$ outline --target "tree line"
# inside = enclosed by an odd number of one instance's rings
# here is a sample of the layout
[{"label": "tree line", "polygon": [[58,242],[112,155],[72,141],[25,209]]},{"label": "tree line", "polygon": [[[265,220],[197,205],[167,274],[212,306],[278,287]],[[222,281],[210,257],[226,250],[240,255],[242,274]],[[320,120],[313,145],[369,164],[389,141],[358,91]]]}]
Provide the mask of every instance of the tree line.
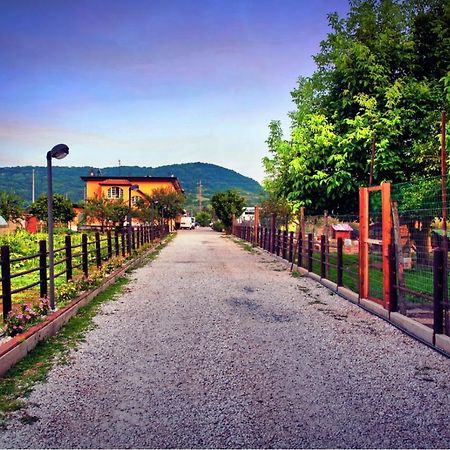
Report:
[{"label": "tree line", "polygon": [[[291,94],[295,109],[287,114],[291,123],[289,140],[284,137],[280,121],[272,121],[269,126],[268,148],[270,153],[263,161],[266,174],[264,186],[274,200],[284,199],[295,212],[304,205],[310,214],[322,213],[324,209],[341,214],[357,211],[359,187],[386,182],[408,182],[424,176],[431,177],[440,173],[439,130],[441,111],[450,110],[450,1],[444,0],[351,0],[348,16],[343,19],[335,13],[329,15],[330,32],[321,43],[319,53],[313,57],[317,68],[310,77],[300,77]],[[406,196],[414,202],[404,208],[419,208],[418,199]],[[373,175],[369,180],[373,154]]]}]

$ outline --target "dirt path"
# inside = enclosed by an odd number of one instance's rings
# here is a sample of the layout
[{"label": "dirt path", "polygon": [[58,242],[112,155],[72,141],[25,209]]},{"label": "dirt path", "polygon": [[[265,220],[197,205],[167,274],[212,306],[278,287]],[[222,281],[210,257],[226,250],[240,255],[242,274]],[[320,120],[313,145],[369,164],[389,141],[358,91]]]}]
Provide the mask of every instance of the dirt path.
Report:
[{"label": "dirt path", "polygon": [[37,387],[29,399],[28,414],[39,419],[29,426],[14,420],[6,431],[0,433],[0,447],[81,447],[86,448],[149,447],[153,448],[302,447],[450,447],[450,364],[448,360],[308,279],[292,277],[283,265],[267,254],[260,252],[251,254],[229,239],[207,229],[181,232],[156,260],[135,272],[126,292],[106,305],[96,319],[98,327],[88,333],[86,342],[72,353],[71,364],[53,369],[47,382]]}]

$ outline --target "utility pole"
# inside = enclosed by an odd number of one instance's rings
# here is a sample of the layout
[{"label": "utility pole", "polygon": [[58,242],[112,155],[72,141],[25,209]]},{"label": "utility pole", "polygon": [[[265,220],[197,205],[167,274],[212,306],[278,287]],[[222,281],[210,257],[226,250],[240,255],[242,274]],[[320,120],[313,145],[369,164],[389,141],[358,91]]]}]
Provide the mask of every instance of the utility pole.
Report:
[{"label": "utility pole", "polygon": [[32,203],[36,202],[35,201],[35,169],[32,169]]},{"label": "utility pole", "polygon": [[200,212],[202,209],[202,186],[201,179],[198,183],[197,194],[198,206]]}]

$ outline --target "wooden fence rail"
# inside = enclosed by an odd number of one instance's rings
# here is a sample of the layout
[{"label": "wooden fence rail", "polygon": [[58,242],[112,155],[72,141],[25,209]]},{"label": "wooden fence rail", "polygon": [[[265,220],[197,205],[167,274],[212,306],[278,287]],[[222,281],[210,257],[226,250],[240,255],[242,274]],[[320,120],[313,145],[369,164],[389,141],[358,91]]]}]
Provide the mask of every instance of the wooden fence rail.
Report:
[{"label": "wooden fence rail", "polygon": [[[88,278],[90,269],[94,264],[98,269],[105,262],[116,256],[125,257],[130,254],[126,249],[131,248],[131,253],[148,243],[152,243],[155,239],[164,237],[168,232],[167,226],[143,225],[138,227],[132,227],[131,237],[132,241],[130,248],[126,244],[127,235],[126,231],[107,231],[103,233],[95,232],[93,240],[89,240],[87,234],[83,233],[81,237],[81,244],[73,245],[69,234],[65,236],[64,246],[54,250],[55,260],[55,279],[64,275],[67,282],[73,279],[74,270],[81,269],[83,276]],[[0,279],[2,290],[0,297],[2,304],[4,321],[12,308],[14,295],[39,285],[39,294],[41,298],[46,298],[48,291],[48,252],[46,240],[40,240],[38,253],[17,258],[11,258],[10,246],[1,246],[0,251]],[[12,289],[12,280],[35,273],[37,274],[37,280],[19,288]],[[12,267],[18,263],[36,261],[36,265],[29,269],[13,273]]]}]

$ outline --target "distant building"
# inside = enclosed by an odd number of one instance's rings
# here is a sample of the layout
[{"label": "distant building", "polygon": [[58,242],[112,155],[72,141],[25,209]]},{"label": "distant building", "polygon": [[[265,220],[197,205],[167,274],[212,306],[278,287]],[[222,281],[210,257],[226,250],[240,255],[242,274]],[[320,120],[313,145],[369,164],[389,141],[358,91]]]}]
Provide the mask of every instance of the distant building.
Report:
[{"label": "distant building", "polygon": [[125,202],[128,202],[129,188],[133,185],[138,185],[139,189],[131,191],[131,199],[132,205],[136,204],[140,198],[145,198],[146,195],[150,197],[155,190],[163,189],[174,192],[184,192],[177,177],[153,177],[149,176],[131,177],[125,177],[123,176],[117,177],[95,176],[91,175],[80,178],[86,183],[85,195],[85,199],[100,197],[113,200],[116,199],[121,199]]},{"label": "distant building", "polygon": [[243,223],[253,223],[255,218],[255,207],[245,207],[241,215],[237,218],[237,222],[242,224]]}]

